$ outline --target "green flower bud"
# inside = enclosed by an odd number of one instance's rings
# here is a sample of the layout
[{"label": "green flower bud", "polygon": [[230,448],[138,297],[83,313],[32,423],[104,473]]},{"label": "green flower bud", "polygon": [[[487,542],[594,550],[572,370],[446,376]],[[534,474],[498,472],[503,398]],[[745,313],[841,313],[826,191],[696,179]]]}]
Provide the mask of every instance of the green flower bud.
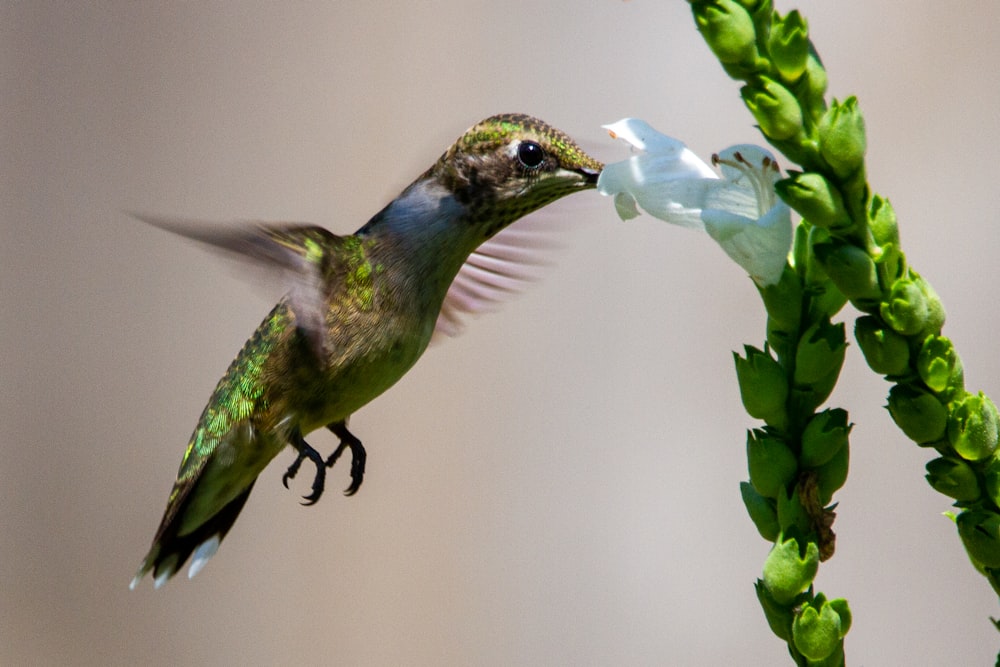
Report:
[{"label": "green flower bud", "polygon": [[869,210],[869,223],[872,236],[880,250],[876,260],[876,265],[883,267],[883,278],[889,283],[899,278],[905,266],[903,255],[900,249],[900,241],[896,217],[893,208],[887,199],[874,194]]},{"label": "green flower bud", "polygon": [[948,438],[956,452],[965,460],[978,461],[991,457],[997,449],[998,439],[998,423],[1000,423],[996,407],[989,397],[979,391],[978,395],[968,394],[953,405],[947,427]]},{"label": "green flower bud", "polygon": [[785,442],[756,429],[748,432],[746,448],[750,481],[754,488],[762,495],[768,498],[777,498],[794,478],[798,468],[797,458]]},{"label": "green flower bud", "polygon": [[800,270],[804,268],[808,269],[810,263],[813,258],[811,251],[812,239],[818,228],[814,226],[797,224],[793,228],[792,261],[792,265]]},{"label": "green flower bud", "polygon": [[765,0],[735,0],[738,4],[745,8],[749,13],[750,11],[751,16],[759,10],[763,8]]},{"label": "green flower bud", "polygon": [[987,466],[984,472],[984,489],[986,494],[994,504],[1000,506],[1000,458],[994,457]]},{"label": "green flower bud", "polygon": [[809,289],[813,307],[816,312],[825,314],[828,317],[832,317],[837,314],[847,301],[847,297],[840,291],[828,277],[824,277],[822,281],[809,283]]},{"label": "green flower bud", "polygon": [[845,484],[849,469],[849,444],[845,443],[828,462],[816,469],[817,479],[817,485],[820,503],[825,506],[830,503],[835,492]]},{"label": "green flower bud", "polygon": [[945,320],[945,312],[943,306],[936,292],[927,281],[914,271],[910,270],[910,274],[914,282],[923,294],[927,309],[927,318],[923,331],[933,333],[940,331],[944,324]]},{"label": "green flower bud", "polygon": [[790,83],[795,83],[805,71],[808,57],[810,44],[807,25],[805,20],[796,9],[783,18],[775,13],[768,40],[768,48],[772,62],[783,78]]},{"label": "green flower bud", "polygon": [[1000,568],[1000,516],[995,513],[983,510],[967,510],[958,515],[956,522],[959,534],[970,558],[976,563],[986,568]]},{"label": "green flower bud", "polygon": [[849,631],[852,624],[852,615],[847,600],[842,598],[837,598],[826,602],[838,615],[840,619],[840,637],[844,638]]},{"label": "green flower bud", "polygon": [[846,339],[843,323],[832,324],[828,319],[823,319],[807,329],[800,339],[796,353],[794,380],[797,385],[811,385],[824,380],[832,373],[838,373],[842,365],[846,348]]},{"label": "green flower bud", "polygon": [[850,226],[851,221],[844,204],[842,195],[836,187],[820,174],[815,172],[790,172],[789,177],[776,182],[774,188],[781,198],[793,209],[814,226],[831,229],[841,229]]},{"label": "green flower bud", "polygon": [[948,338],[942,336],[930,335],[925,340],[918,355],[916,366],[920,377],[929,388],[936,393],[941,393],[950,387],[962,386],[963,375],[960,361],[952,343]]},{"label": "green flower bud", "polygon": [[880,246],[891,245],[898,247],[900,242],[897,219],[893,208],[888,200],[878,195],[873,195],[869,210],[870,227],[875,242]]},{"label": "green flower bud", "polygon": [[831,241],[814,246],[814,251],[818,260],[822,265],[827,274],[840,291],[853,302],[859,302],[860,307],[874,308],[879,302],[882,295],[874,262],[864,250],[852,244],[840,241]]},{"label": "green flower bud", "polygon": [[799,459],[801,466],[808,468],[817,468],[827,463],[848,444],[848,436],[852,426],[847,423],[848,415],[846,411],[839,408],[825,410],[813,416],[807,424],[802,435],[802,447]]},{"label": "green flower bud", "polygon": [[811,517],[803,506],[798,492],[794,488],[790,492],[781,491],[776,498],[776,506],[779,525],[784,534],[804,534],[811,529]]},{"label": "green flower bud", "polygon": [[778,538],[780,531],[775,505],[773,501],[766,498],[755,490],[752,484],[748,482],[740,482],[740,488],[742,499],[750,517],[761,536],[767,541],[772,542]]},{"label": "green flower bud", "polygon": [[812,118],[818,118],[826,111],[826,105],[825,96],[827,91],[828,79],[825,69],[817,53],[810,46],[810,52],[806,64],[805,74],[803,78],[804,82],[800,82],[800,93],[805,101],[804,106]]},{"label": "green flower bud", "polygon": [[778,141],[791,139],[801,133],[803,125],[802,111],[794,95],[780,83],[766,77],[759,77],[762,87],[748,85],[741,88],[741,94],[747,107],[751,112],[763,132],[769,139]]},{"label": "green flower bud", "polygon": [[948,457],[941,457],[930,461],[925,466],[928,474],[925,476],[929,484],[938,492],[960,501],[967,502],[973,501],[979,498],[981,494],[975,471],[966,462],[956,458]]},{"label": "green flower bud", "polygon": [[803,606],[793,620],[792,628],[793,642],[797,650],[812,663],[824,660],[833,654],[841,643],[842,631],[840,616],[832,606],[824,601],[818,604],[818,600]]},{"label": "green flower bud", "polygon": [[762,579],[764,585],[777,603],[786,605],[792,603],[796,596],[810,586],[817,572],[819,563],[819,553],[817,545],[813,542],[807,543],[804,557],[800,555],[798,540],[791,538],[785,541],[776,543],[765,560]]},{"label": "green flower bud", "polygon": [[820,153],[838,177],[845,178],[858,170],[863,164],[866,147],[865,127],[863,117],[858,107],[856,98],[852,96],[840,103],[835,100],[819,122],[819,139]]},{"label": "green flower bud", "polygon": [[768,317],[766,324],[766,341],[769,348],[778,359],[788,359],[793,357],[798,331],[797,327],[790,326],[781,324],[772,317]]},{"label": "green flower bud", "polygon": [[891,416],[899,428],[911,439],[920,445],[935,443],[943,438],[948,427],[948,416],[947,409],[936,397],[913,386],[899,384],[892,387],[889,393],[887,406]]},{"label": "green flower bud", "polygon": [[883,319],[895,330],[904,335],[913,336],[923,332],[934,333],[939,332],[945,321],[945,313],[939,297],[930,285],[914,271],[910,269],[908,277],[900,278],[893,283],[886,298],[880,306],[880,313]]},{"label": "green flower bud", "polygon": [[692,7],[697,28],[719,61],[724,65],[735,65],[752,70],[755,66],[758,55],[756,44],[756,31],[750,14],[738,3],[731,0],[715,0],[715,2],[696,5]]},{"label": "green flower bud", "polygon": [[924,292],[914,280],[906,278],[900,278],[891,285],[889,292],[880,306],[880,315],[892,329],[905,336],[912,336],[929,329],[930,311]]},{"label": "green flower bud", "polygon": [[769,318],[773,320],[775,325],[786,331],[797,329],[801,319],[802,284],[795,270],[786,264],[785,268],[778,282],[759,289],[764,304]]},{"label": "green flower bud", "polygon": [[826,402],[836,385],[839,375],[839,369],[835,369],[827,376],[807,386],[793,387],[791,401],[800,408],[802,413],[812,412]]},{"label": "green flower bud", "polygon": [[758,579],[754,585],[756,593],[770,628],[774,634],[786,642],[792,640],[792,624],[794,616],[792,609],[786,605],[779,604],[767,589],[762,580]]},{"label": "green flower bud", "polygon": [[909,345],[906,338],[881,324],[877,318],[869,316],[864,316],[857,319],[855,325],[855,337],[868,364],[874,372],[885,375],[900,375],[908,371],[909,361]]},{"label": "green flower bud", "polygon": [[734,352],[734,358],[741,397],[747,413],[754,418],[766,420],[778,413],[783,413],[788,394],[788,382],[783,368],[767,353],[751,346],[745,346],[745,359]]}]

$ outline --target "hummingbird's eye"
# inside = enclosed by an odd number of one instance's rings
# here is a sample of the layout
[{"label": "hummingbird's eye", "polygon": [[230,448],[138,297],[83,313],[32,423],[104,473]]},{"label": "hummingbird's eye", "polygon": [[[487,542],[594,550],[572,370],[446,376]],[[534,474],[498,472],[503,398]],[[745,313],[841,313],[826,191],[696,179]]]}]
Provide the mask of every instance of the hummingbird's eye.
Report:
[{"label": "hummingbird's eye", "polygon": [[528,169],[535,169],[539,167],[545,158],[545,153],[542,147],[537,143],[533,141],[522,141],[519,145],[517,151],[517,157],[522,166]]}]

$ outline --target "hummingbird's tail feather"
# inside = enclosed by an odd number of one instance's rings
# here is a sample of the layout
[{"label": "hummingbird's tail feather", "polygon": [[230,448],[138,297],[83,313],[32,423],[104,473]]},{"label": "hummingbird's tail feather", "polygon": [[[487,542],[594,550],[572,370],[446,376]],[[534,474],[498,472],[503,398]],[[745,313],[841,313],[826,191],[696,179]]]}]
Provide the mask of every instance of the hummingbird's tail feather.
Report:
[{"label": "hummingbird's tail feather", "polygon": [[130,589],[134,589],[146,574],[152,571],[154,579],[154,586],[158,589],[177,572],[192,555],[194,556],[189,571],[189,578],[194,576],[203,569],[208,560],[214,555],[219,545],[231,528],[243,507],[253,487],[253,482],[244,492],[232,500],[210,519],[189,533],[182,535],[176,534],[180,521],[173,521],[163,527],[155,539],[154,543],[130,584]]}]

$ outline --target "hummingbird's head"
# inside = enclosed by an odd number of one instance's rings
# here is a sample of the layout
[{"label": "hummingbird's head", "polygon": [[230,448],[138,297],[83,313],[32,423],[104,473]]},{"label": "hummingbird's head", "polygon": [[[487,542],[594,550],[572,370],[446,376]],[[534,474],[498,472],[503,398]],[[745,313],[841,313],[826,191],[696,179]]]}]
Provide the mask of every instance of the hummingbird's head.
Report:
[{"label": "hummingbird's head", "polygon": [[484,225],[483,238],[488,238],[515,220],[572,192],[594,188],[603,164],[589,156],[567,135],[538,119],[522,114],[501,114],[486,119],[470,128],[438,161],[430,171],[468,211],[468,219]]}]

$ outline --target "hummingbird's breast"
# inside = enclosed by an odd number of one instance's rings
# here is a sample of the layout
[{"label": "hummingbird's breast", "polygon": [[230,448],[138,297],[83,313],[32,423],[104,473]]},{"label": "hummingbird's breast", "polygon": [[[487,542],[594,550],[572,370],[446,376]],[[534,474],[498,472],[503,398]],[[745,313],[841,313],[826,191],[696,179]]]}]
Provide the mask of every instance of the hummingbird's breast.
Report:
[{"label": "hummingbird's breast", "polygon": [[416,362],[425,350],[431,337],[443,297],[427,299],[428,295],[389,284],[375,287],[370,301],[361,306],[352,298],[349,305],[332,304],[327,316],[327,331],[322,359],[317,360],[314,351],[300,341],[295,342],[301,362],[288,367],[280,384],[283,395],[280,401],[291,411],[303,434],[345,419],[396,383]]}]

